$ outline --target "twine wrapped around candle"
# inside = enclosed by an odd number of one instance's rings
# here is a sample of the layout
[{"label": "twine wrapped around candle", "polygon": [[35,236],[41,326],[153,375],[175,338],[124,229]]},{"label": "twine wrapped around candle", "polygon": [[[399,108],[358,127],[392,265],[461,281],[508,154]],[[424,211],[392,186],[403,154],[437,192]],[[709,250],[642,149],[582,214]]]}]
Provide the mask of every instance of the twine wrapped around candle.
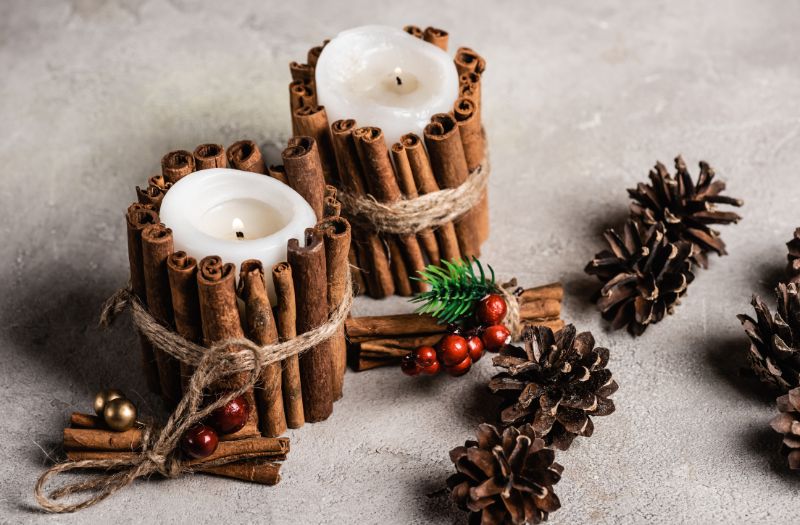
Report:
[{"label": "twine wrapped around candle", "polygon": [[[159,324],[129,288],[121,289],[106,301],[101,314],[101,325],[108,326],[125,308],[130,308],[134,325],[154,347],[195,368],[183,398],[162,428],[150,427],[145,429],[141,451],[130,458],[68,461],[54,465],[40,476],[34,490],[35,499],[45,511],[57,513],[73,512],[92,506],[124,488],[136,479],[156,473],[172,478],[228,463],[232,459],[224,458],[201,464],[189,464],[181,459],[179,448],[181,438],[187,430],[204,419],[212,412],[255,386],[262,368],[315,347],[334,336],[349,314],[353,299],[351,280],[348,275],[344,297],[325,323],[290,340],[275,344],[260,346],[247,339],[235,339],[223,341],[206,348],[186,340],[175,332]],[[232,374],[245,374],[246,380],[241,387],[228,393],[209,405],[201,407],[205,389],[221,379]],[[65,472],[85,469],[104,469],[91,479],[72,483],[46,493],[45,485],[52,476]],[[93,496],[72,504],[60,504],[57,499],[85,492],[95,492]],[[230,352],[229,347],[237,347],[237,352]]]}]

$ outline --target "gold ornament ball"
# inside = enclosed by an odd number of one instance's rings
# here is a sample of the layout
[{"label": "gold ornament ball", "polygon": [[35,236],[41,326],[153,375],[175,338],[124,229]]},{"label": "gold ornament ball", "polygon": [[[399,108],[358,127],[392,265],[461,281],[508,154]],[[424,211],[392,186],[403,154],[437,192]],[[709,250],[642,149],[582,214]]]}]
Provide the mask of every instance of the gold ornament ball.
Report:
[{"label": "gold ornament ball", "polygon": [[97,393],[94,400],[94,408],[96,415],[103,417],[104,409],[107,403],[114,399],[123,398],[125,397],[121,391],[116,389],[107,389]]},{"label": "gold ornament ball", "polygon": [[105,406],[103,412],[103,416],[106,423],[112,430],[119,431],[124,431],[133,427],[137,417],[137,410],[135,405],[130,400],[123,398],[116,398],[109,401]]}]

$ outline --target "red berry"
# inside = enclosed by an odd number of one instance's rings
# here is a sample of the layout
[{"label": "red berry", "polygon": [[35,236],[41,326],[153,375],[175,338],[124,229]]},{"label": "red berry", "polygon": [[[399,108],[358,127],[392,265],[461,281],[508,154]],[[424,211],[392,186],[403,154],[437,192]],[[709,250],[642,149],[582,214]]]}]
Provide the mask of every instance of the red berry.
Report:
[{"label": "red berry", "polygon": [[233,399],[226,404],[214,410],[209,416],[207,422],[213,428],[220,434],[230,434],[235,432],[244,427],[248,419],[249,409],[247,402],[241,395]]},{"label": "red berry", "polygon": [[427,366],[422,368],[422,373],[429,375],[437,375],[441,370],[441,365],[440,361],[436,360],[431,364]]},{"label": "red berry", "polygon": [[477,362],[483,355],[484,351],[484,345],[482,339],[476,335],[472,335],[467,339],[467,343],[469,356],[473,362]]},{"label": "red berry", "polygon": [[401,369],[404,374],[411,376],[415,376],[419,374],[422,369],[417,363],[415,359],[413,354],[410,354],[403,357],[401,364]]},{"label": "red berry", "polygon": [[446,367],[447,372],[452,376],[455,377],[461,376],[465,374],[470,370],[472,363],[472,359],[468,356],[460,362],[454,365]]},{"label": "red berry", "polygon": [[493,352],[498,351],[506,345],[510,343],[511,339],[510,331],[503,325],[494,325],[486,328],[483,333],[482,340],[486,349]]},{"label": "red berry", "polygon": [[435,348],[428,346],[420,346],[415,350],[414,355],[416,361],[419,366],[424,368],[431,365],[437,361],[437,354]]},{"label": "red berry", "polygon": [[480,322],[486,325],[495,325],[500,323],[505,318],[507,311],[507,305],[504,297],[498,294],[490,294],[479,301],[476,313]]},{"label": "red berry", "polygon": [[439,348],[440,358],[443,362],[445,366],[451,366],[462,362],[468,355],[468,350],[466,338],[456,335],[450,334],[443,337],[439,343]]},{"label": "red berry", "polygon": [[182,449],[190,456],[197,459],[207,457],[216,451],[219,441],[217,433],[210,427],[203,424],[197,424],[188,430],[182,439]]}]

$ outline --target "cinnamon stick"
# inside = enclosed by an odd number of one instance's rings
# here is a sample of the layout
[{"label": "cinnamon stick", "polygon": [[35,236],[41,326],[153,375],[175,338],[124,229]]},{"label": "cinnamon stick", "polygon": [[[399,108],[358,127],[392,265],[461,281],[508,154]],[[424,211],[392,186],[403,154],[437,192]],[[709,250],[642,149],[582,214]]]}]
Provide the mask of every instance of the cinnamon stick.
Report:
[{"label": "cinnamon stick", "polygon": [[331,140],[331,132],[326,112],[324,107],[306,105],[295,110],[293,114],[295,136],[311,136],[316,142],[326,183],[331,184],[337,183],[336,163]]},{"label": "cinnamon stick", "polygon": [[315,79],[314,78],[314,67],[307,64],[302,64],[295,61],[290,63],[290,72],[293,80],[298,82],[298,80],[309,83],[313,83]]},{"label": "cinnamon stick", "polygon": [[202,473],[217,475],[270,486],[279,483],[280,479],[280,464],[272,462],[268,460],[256,459],[258,460],[245,460],[218,466],[213,466],[202,469]]},{"label": "cinnamon stick", "polygon": [[286,176],[286,172],[283,165],[271,165],[267,168],[267,172],[269,176],[284,183],[288,185],[288,180]]},{"label": "cinnamon stick", "polygon": [[[173,312],[167,267],[167,259],[173,251],[173,244],[172,231],[161,223],[148,226],[142,231],[142,250],[145,285],[148,309],[151,315],[165,327],[171,327],[173,322]],[[180,367],[177,360],[162,350],[155,350],[154,354],[158,370],[162,396],[169,407],[177,404],[181,397]]]},{"label": "cinnamon stick", "polygon": [[[457,122],[468,169],[472,172],[485,163],[485,144],[484,135],[477,106],[474,101],[468,98],[461,97],[457,101],[454,108],[454,115]],[[479,245],[489,237],[489,221],[488,190],[483,190],[481,199],[474,209],[477,225],[477,234]]]},{"label": "cinnamon stick", "polygon": [[[282,341],[288,341],[296,337],[296,304],[291,266],[285,261],[272,267],[272,277],[277,299],[276,319],[279,338]],[[299,356],[295,355],[287,358],[283,363],[282,378],[282,389],[285,415],[288,428],[299,428],[303,426],[305,419],[303,408],[301,379],[299,367]]]},{"label": "cinnamon stick", "polygon": [[65,428],[63,432],[63,444],[65,449],[83,449],[105,451],[116,451],[135,450],[142,446],[142,430],[139,428],[134,428],[121,432],[109,430],[85,428]]},{"label": "cinnamon stick", "polygon": [[163,188],[155,185],[149,185],[143,188],[136,186],[137,199],[139,203],[153,205],[154,210],[158,211],[166,192]]},{"label": "cinnamon stick", "polygon": [[324,47],[327,43],[327,41],[322,45],[313,47],[308,51],[307,56],[307,62],[309,66],[315,68],[319,57]]},{"label": "cinnamon stick", "polygon": [[[324,244],[320,235],[311,228],[306,233],[305,246],[301,246],[297,239],[290,239],[288,243],[287,256],[292,269],[296,301],[297,320],[296,324],[298,333],[304,333],[326,323],[328,315],[327,285],[325,272],[318,271],[326,266],[326,260]],[[316,422],[324,420],[331,415],[333,408],[333,373],[331,359],[332,343],[327,341],[307,351],[300,356],[300,368],[304,411],[306,422]]]},{"label": "cinnamon stick", "polygon": [[[197,263],[195,258],[189,256],[183,251],[178,251],[171,254],[167,259],[167,266],[175,328],[177,333],[186,339],[195,343],[202,343],[202,327],[197,282]],[[181,388],[185,392],[194,369],[191,365],[180,362]]]},{"label": "cinnamon stick", "polygon": [[[259,260],[250,259],[243,262],[241,266],[239,284],[239,294],[245,304],[247,335],[249,339],[261,346],[278,342],[278,334],[264,280],[263,266]],[[259,378],[259,387],[256,391],[256,400],[259,411],[259,419],[263,435],[275,437],[284,433],[287,427],[284,412],[281,383],[281,362],[265,366]]]},{"label": "cinnamon stick", "polygon": [[558,282],[545,285],[524,290],[519,296],[519,300],[524,303],[529,301],[545,299],[554,299],[560,301],[563,299],[563,285],[559,282]]},{"label": "cinnamon stick", "polygon": [[167,182],[163,175],[163,174],[152,175],[148,180],[148,186],[155,186],[162,189],[167,189]]},{"label": "cinnamon stick", "polygon": [[240,140],[231,145],[227,150],[227,158],[229,165],[238,170],[247,171],[263,174],[267,173],[266,167],[261,153],[257,145],[252,140]]},{"label": "cinnamon stick", "polygon": [[79,413],[80,412],[73,412],[70,416],[70,426],[77,428],[102,428],[105,424],[103,419],[95,415]]},{"label": "cinnamon stick", "polygon": [[322,219],[324,215],[324,205],[325,181],[317,144],[313,138],[305,136],[290,138],[288,147],[281,153],[289,185],[302,196],[310,204],[316,215],[318,220]]},{"label": "cinnamon stick", "polygon": [[469,72],[460,75],[459,82],[459,90],[460,96],[468,98],[474,101],[476,105],[477,111],[480,115],[481,101],[481,75],[474,72]]},{"label": "cinnamon stick", "polygon": [[[133,292],[143,304],[147,304],[141,236],[143,229],[148,226],[159,223],[158,213],[153,210],[151,206],[134,203],[128,209],[126,213],[127,240],[131,288]],[[155,393],[160,393],[161,389],[158,371],[152,346],[146,338],[140,334],[140,346],[142,357],[142,366],[149,390]]]},{"label": "cinnamon stick", "polygon": [[[209,346],[219,341],[244,337],[239,314],[234,282],[236,267],[230,263],[224,264],[218,256],[209,256],[200,261],[197,278],[199,302],[204,343]],[[255,402],[252,390],[245,395],[250,408],[246,426],[233,435],[237,436],[258,435],[258,417],[255,408]],[[222,392],[239,388],[244,384],[246,377],[243,373],[227,376],[211,387],[211,391]],[[233,346],[231,352],[238,351]]]},{"label": "cinnamon stick", "polygon": [[[323,238],[326,260],[328,311],[328,316],[336,310],[344,298],[347,286],[350,244],[351,244],[351,228],[346,219],[339,217],[333,217],[324,220],[317,224],[315,228]],[[342,325],[331,340],[331,360],[333,373],[332,390],[334,400],[340,399],[343,394],[343,386],[347,360],[347,352],[344,329]]]},{"label": "cinnamon stick", "polygon": [[407,25],[402,29],[406,32],[415,37],[422,39],[424,35],[422,29],[417,26],[411,25]]},{"label": "cinnamon stick", "polygon": [[[406,199],[413,199],[419,196],[413,173],[406,148],[402,143],[395,143],[391,149],[392,156],[397,173],[397,179],[400,187]],[[427,258],[430,263],[437,266],[440,265],[439,247],[434,232],[430,229],[426,229],[417,233],[417,239]],[[422,292],[428,288],[423,281],[413,281],[412,285],[416,292]]]},{"label": "cinnamon stick", "polygon": [[210,144],[202,144],[196,147],[193,153],[195,161],[196,169],[199,170],[214,168],[227,168],[227,160],[224,147],[220,144]]},{"label": "cinnamon stick", "polygon": [[[439,191],[440,187],[435,178],[428,154],[422,141],[416,134],[410,133],[401,137],[401,142],[406,152],[411,170],[417,187],[420,194],[426,194]],[[439,245],[439,254],[441,260],[455,261],[461,259],[461,252],[459,248],[458,239],[454,225],[450,222],[442,225],[435,231]]]},{"label": "cinnamon stick", "polygon": [[424,30],[423,37],[424,40],[438,47],[444,51],[447,51],[449,35],[447,31],[432,27],[428,27]]},{"label": "cinnamon stick", "polygon": [[402,250],[399,244],[397,236],[385,236],[384,241],[388,247],[392,272],[395,288],[395,294],[404,297],[409,297],[413,295],[412,285],[410,279],[410,273],[405,261]]},{"label": "cinnamon stick", "polygon": [[457,51],[454,60],[459,75],[472,72],[482,74],[485,70],[486,66],[486,62],[480,55],[470,48],[466,47],[460,47]]},{"label": "cinnamon stick", "polygon": [[185,176],[195,171],[195,161],[192,153],[184,150],[178,150],[167,153],[161,160],[162,174],[166,182],[173,184]]},{"label": "cinnamon stick", "polygon": [[289,85],[290,103],[290,114],[292,125],[293,135],[297,135],[295,125],[294,112],[301,107],[316,105],[316,98],[313,86],[308,83],[301,80],[291,81]]},{"label": "cinnamon stick", "polygon": [[[454,117],[448,114],[442,113],[433,116],[430,123],[424,129],[425,141],[430,157],[431,166],[440,186],[446,188],[455,188],[465,182],[469,173],[457,123]],[[478,236],[479,218],[474,208],[455,221],[455,228],[458,239],[461,256],[467,258],[480,255],[480,244]]]},{"label": "cinnamon stick", "polygon": [[341,203],[334,197],[329,196],[325,197],[324,204],[324,217],[327,218],[338,217],[341,213]]},{"label": "cinnamon stick", "polygon": [[446,325],[442,325],[432,316],[413,314],[403,314],[383,316],[375,316],[353,317],[346,320],[345,325],[346,334],[350,340],[361,338],[372,338],[370,339],[404,336],[413,336],[423,334],[441,333],[446,329]]},{"label": "cinnamon stick", "polygon": [[524,302],[520,304],[520,318],[524,320],[529,319],[552,318],[556,318],[560,316],[561,308],[561,301],[554,299],[543,299]]}]

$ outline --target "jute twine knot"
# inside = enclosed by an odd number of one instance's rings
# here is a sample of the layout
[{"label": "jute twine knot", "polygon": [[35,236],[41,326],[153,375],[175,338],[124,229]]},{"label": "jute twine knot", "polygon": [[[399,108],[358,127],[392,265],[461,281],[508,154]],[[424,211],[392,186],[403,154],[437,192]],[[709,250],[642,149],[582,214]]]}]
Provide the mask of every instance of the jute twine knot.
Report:
[{"label": "jute twine knot", "polygon": [[358,195],[344,191],[338,191],[337,198],[342,204],[342,212],[350,221],[377,232],[396,234],[414,234],[430,228],[437,228],[454,220],[465,214],[479,203],[488,184],[490,170],[487,157],[483,164],[469,174],[468,178],[458,187],[436,191],[410,199],[403,199],[390,203],[379,202],[371,195]]},{"label": "jute twine knot", "polygon": [[499,289],[506,301],[508,307],[506,317],[504,322],[507,326],[512,335],[512,340],[517,340],[521,337],[524,326],[521,321],[519,296],[522,292],[523,288],[518,286],[516,278],[500,286]]},{"label": "jute twine knot", "polygon": [[[353,300],[351,279],[348,274],[345,298],[324,324],[293,339],[275,344],[260,346],[247,339],[235,339],[223,341],[206,348],[191,342],[156,321],[137,297],[128,288],[118,290],[106,301],[101,314],[101,324],[108,326],[125,308],[130,308],[134,325],[149,341],[155,349],[160,350],[183,362],[196,367],[182,399],[163,427],[147,426],[144,430],[141,450],[129,458],[69,461],[54,465],[40,476],[34,490],[36,501],[45,511],[60,513],[77,511],[91,506],[107,498],[139,478],[157,474],[171,478],[212,466],[223,465],[236,459],[221,458],[201,465],[187,463],[180,457],[180,440],[187,430],[207,417],[211,412],[253,388],[264,367],[317,346],[334,335],[349,313]],[[210,404],[202,406],[204,395],[211,385],[232,374],[243,374],[244,379],[236,390],[229,391]],[[60,473],[86,469],[98,471],[89,480],[74,482],[46,493],[45,486],[50,478]],[[83,493],[92,494],[76,503],[63,504],[56,501],[62,498]]]}]

